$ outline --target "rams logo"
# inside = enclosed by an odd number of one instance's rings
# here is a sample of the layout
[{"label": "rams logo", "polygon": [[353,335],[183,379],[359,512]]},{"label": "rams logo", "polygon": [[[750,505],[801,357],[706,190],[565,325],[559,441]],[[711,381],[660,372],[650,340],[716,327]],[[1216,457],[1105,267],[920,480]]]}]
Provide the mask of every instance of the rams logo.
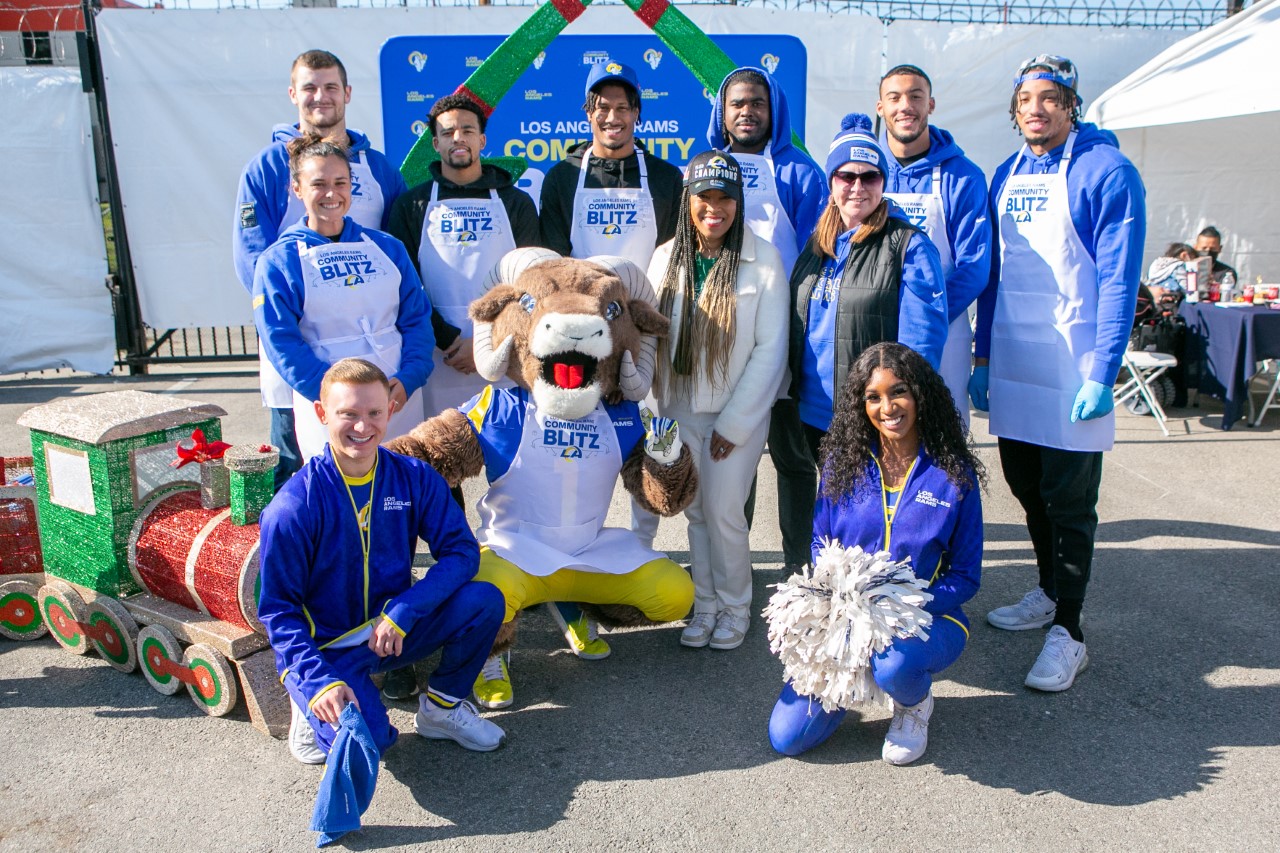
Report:
[{"label": "rams logo", "polygon": [[354,274],[352,275],[348,275],[344,280],[343,285],[346,287],[355,287],[364,283],[363,277],[359,275]]},{"label": "rams logo", "polygon": [[652,69],[656,70],[661,61],[663,54],[655,49],[651,48],[646,50],[643,56],[644,60]]},{"label": "rams logo", "polygon": [[610,62],[605,66],[605,71],[610,74],[619,74],[622,70],[622,66],[615,62]]},{"label": "rams logo", "polygon": [[570,459],[581,459],[583,455],[581,448],[571,446],[563,449],[561,453],[561,458]]},{"label": "rams logo", "polygon": [[780,61],[779,57],[770,53],[766,53],[761,58],[761,63],[771,74],[775,73]]},{"label": "rams logo", "polygon": [[621,232],[621,227],[617,224],[609,224],[602,230],[602,234],[610,237],[619,235]]},{"label": "rams logo", "polygon": [[462,243],[473,243],[477,241],[477,235],[472,231],[463,231],[458,234],[457,242]]},{"label": "rams logo", "polygon": [[417,72],[422,72],[428,58],[426,54],[415,50],[409,54],[408,59],[409,63],[414,67]]},{"label": "rams logo", "polygon": [[411,124],[411,130],[415,137],[420,137],[428,130],[428,125],[425,121],[417,120]]},{"label": "rams logo", "polygon": [[542,51],[534,58],[533,63],[535,69],[540,69],[545,61],[546,56],[545,51]]},{"label": "rams logo", "polygon": [[728,166],[727,161],[722,157],[718,155],[715,155],[707,161],[706,166],[710,168],[727,168]]}]

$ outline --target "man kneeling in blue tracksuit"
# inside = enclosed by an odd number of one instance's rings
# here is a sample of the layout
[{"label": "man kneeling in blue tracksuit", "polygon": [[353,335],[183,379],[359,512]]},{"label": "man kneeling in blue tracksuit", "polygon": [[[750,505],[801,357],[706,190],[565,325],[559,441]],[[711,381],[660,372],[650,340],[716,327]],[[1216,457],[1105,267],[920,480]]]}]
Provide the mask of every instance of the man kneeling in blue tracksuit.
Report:
[{"label": "man kneeling in blue tracksuit", "polygon": [[[380,448],[391,412],[389,381],[379,368],[361,359],[342,359],[325,372],[316,409],[330,436],[324,453],[310,460],[279,492],[261,515],[261,589],[259,611],[295,712],[289,737],[291,753],[302,763],[323,763],[334,741],[340,714],[349,702],[357,706],[381,755],[398,737],[370,675],[410,664],[442,648],[441,660],[420,700],[414,728],[423,737],[451,739],[471,750],[492,751],[504,743],[503,729],[479,716],[467,697],[489,652],[504,615],[503,594],[493,585],[473,581],[479,563],[478,545],[443,479],[428,464]],[[416,585],[410,571],[418,538],[427,541],[436,562]]]}]

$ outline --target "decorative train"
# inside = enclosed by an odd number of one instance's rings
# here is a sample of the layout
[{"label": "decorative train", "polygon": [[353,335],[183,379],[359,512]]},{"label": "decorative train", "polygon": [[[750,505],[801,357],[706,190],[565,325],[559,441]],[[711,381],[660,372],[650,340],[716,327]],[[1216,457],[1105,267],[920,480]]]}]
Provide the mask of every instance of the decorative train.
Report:
[{"label": "decorative train", "polygon": [[215,717],[229,713],[243,696],[253,727],[278,738],[287,732],[290,708],[257,614],[258,570],[258,514],[272,496],[272,473],[278,459],[278,449],[265,445],[227,445],[221,441],[221,407],[164,395],[127,391],[61,399],[29,410],[17,422],[31,431],[32,457],[5,460],[0,489],[0,636],[32,640],[48,632],[61,647],[81,656],[95,650],[110,666],[127,673],[139,668],[154,689],[170,696],[185,688],[197,707]]}]

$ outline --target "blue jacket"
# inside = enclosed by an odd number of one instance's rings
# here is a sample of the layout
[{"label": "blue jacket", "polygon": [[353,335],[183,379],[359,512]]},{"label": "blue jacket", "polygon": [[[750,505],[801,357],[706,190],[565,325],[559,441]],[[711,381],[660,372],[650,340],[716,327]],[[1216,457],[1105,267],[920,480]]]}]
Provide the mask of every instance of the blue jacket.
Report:
[{"label": "blue jacket", "polygon": [[[313,699],[341,680],[319,649],[357,630],[383,614],[403,633],[409,633],[420,620],[427,618],[478,571],[479,549],[461,509],[453,500],[445,481],[427,464],[380,448],[371,492],[369,573],[363,572],[364,557],[347,488],[327,446],[323,454],[313,458],[278,493],[261,514],[259,616],[266,629],[282,679],[293,678],[303,695]],[[423,579],[414,584],[411,569],[418,539],[426,541],[436,562]]]},{"label": "blue jacket", "polygon": [[867,483],[854,494],[834,503],[820,490],[815,510],[812,552],[816,560],[822,538],[837,540],[846,548],[856,545],[869,552],[888,550],[895,561],[909,557],[916,577],[932,579],[928,590],[934,597],[923,609],[937,617],[951,617],[967,629],[968,621],[961,607],[979,590],[983,547],[983,526],[980,490],[972,487],[958,488],[933,462],[923,447],[905,481],[891,525],[887,525],[879,463],[872,462]]},{"label": "blue jacket", "polygon": [[935,165],[941,167],[941,196],[946,218],[946,237],[955,267],[946,278],[949,322],[965,313],[986,287],[989,281],[992,249],[992,230],[989,217],[986,179],[980,168],[966,157],[949,132],[929,126],[930,149],[925,156],[906,166],[901,166],[894,157],[889,156],[885,192],[932,193],[932,171]]},{"label": "blue jacket", "polygon": [[[1138,291],[1142,276],[1142,256],[1146,231],[1145,189],[1137,169],[1119,150],[1115,136],[1088,123],[1080,123],[1067,176],[1070,212],[1077,234],[1097,266],[1098,286],[1097,332],[1092,373],[1087,378],[1108,386],[1115,383],[1132,327]],[[993,253],[989,285],[980,298],[975,339],[975,357],[988,358],[1000,273],[998,247]],[[1020,163],[1017,174],[1044,174],[1057,172],[1064,146],[1060,146],[1037,158],[1028,151]],[[1017,153],[996,169],[989,194],[992,220],[999,240],[1000,215],[996,208]]]},{"label": "blue jacket", "polygon": [[[277,240],[282,229],[290,224],[291,184],[287,143],[300,135],[297,125],[281,124],[273,128],[272,143],[265,148],[246,166],[239,183],[233,232],[233,258],[238,279],[247,291],[252,292],[255,265],[258,257]],[[407,189],[403,178],[382,153],[372,148],[367,137],[358,131],[348,129],[349,150],[353,159],[363,154],[381,189],[384,204],[380,230],[386,230],[392,207],[397,197]]]},{"label": "blue jacket", "polygon": [[[299,239],[311,247],[330,244],[329,239],[305,226],[305,218],[286,230],[258,260],[253,287],[255,326],[270,361],[290,387],[309,400],[317,400],[323,375],[330,365],[316,356],[302,336],[299,325],[305,306],[304,283],[297,245]],[[409,396],[424,385],[433,368],[432,353],[435,343],[431,325],[431,307],[414,265],[400,241],[383,232],[363,228],[347,217],[339,242],[358,242],[364,233],[386,253],[401,274],[397,327],[403,338],[400,367],[393,378],[399,379]]]},{"label": "blue jacket", "polygon": [[[797,236],[797,254],[803,249],[813,231],[826,204],[829,193],[828,183],[822,170],[807,153],[793,145],[791,120],[785,93],[773,76],[762,68],[743,67],[758,72],[768,81],[770,98],[772,135],[770,151],[774,164],[779,197]],[[724,102],[724,89],[723,84],[712,108],[706,139],[711,148],[727,150],[729,143],[724,132],[723,106]]]}]

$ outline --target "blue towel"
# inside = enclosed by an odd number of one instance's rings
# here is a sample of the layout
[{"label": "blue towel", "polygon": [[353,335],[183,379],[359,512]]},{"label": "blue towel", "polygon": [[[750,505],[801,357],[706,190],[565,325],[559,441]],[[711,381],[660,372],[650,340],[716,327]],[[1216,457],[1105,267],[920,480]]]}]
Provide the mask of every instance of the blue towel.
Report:
[{"label": "blue towel", "polygon": [[318,791],[310,829],[320,833],[316,846],[321,847],[338,840],[347,832],[361,829],[361,816],[368,808],[376,786],[380,755],[365,720],[353,703],[348,703],[340,714],[338,731],[333,742]]}]

